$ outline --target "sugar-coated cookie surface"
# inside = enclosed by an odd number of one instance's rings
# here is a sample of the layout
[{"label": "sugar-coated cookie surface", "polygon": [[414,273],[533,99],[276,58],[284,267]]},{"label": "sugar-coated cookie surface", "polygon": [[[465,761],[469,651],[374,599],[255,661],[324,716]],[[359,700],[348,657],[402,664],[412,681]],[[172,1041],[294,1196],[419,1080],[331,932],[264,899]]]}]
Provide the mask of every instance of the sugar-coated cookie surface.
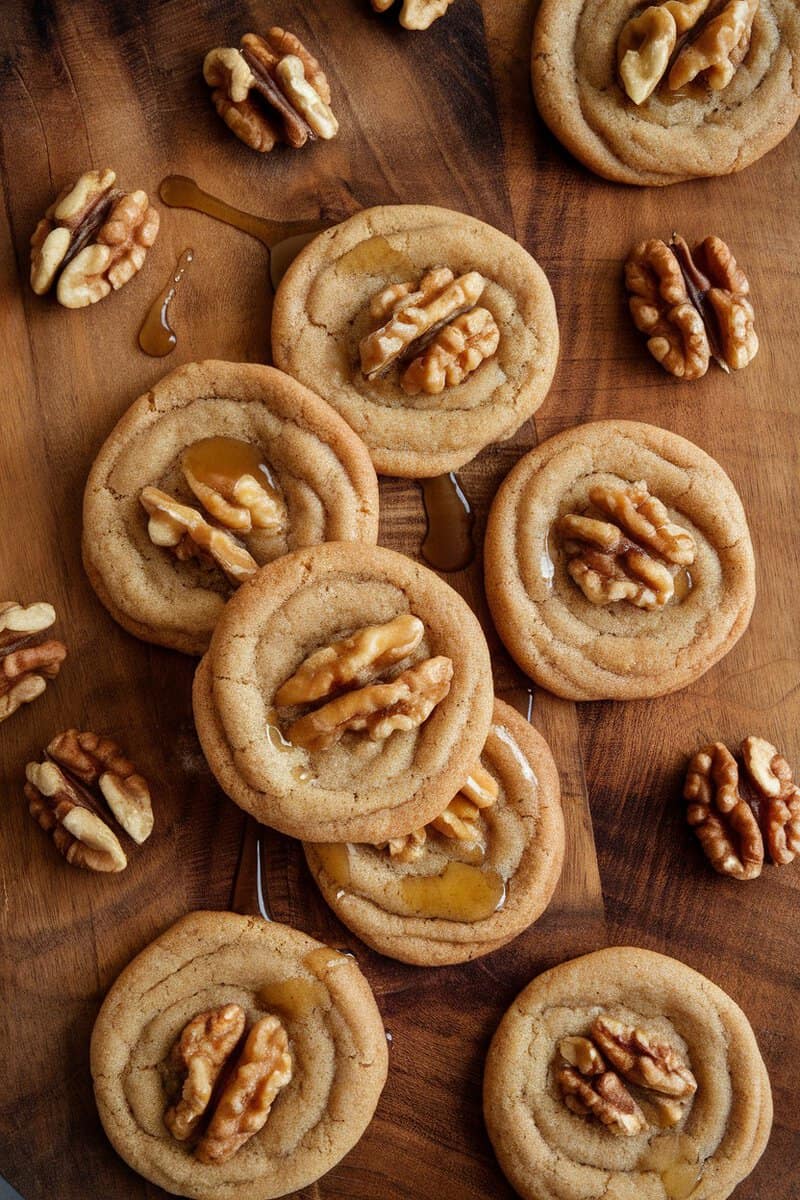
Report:
[{"label": "sugar-coated cookie surface", "polygon": [[564,850],[564,828],[557,771],[546,742],[531,725],[510,706],[495,699],[492,725],[479,763],[499,784],[495,803],[480,812],[482,852],[476,855],[476,842],[444,836],[430,826],[421,853],[411,861],[403,861],[403,852],[394,858],[388,848],[362,844],[304,845],[306,858],[320,890],[340,919],[374,949],[399,960],[429,966],[470,960],[499,948],[536,920],[550,900],[560,874]]},{"label": "sugar-coated cookie surface", "polygon": [[[560,696],[578,700],[645,698],[680,689],[705,672],[735,644],[748,625],[755,597],[755,569],[751,541],[741,501],[723,469],[701,449],[670,431],[632,421],[601,421],[570,429],[544,442],[519,461],[502,484],[491,509],[485,541],[485,579],[488,599],[499,634],[518,663],[537,683]],[[592,604],[568,572],[562,541],[553,531],[560,517],[586,508],[592,487],[632,484],[644,480],[671,520],[695,542],[686,594],[650,611],[626,602]]]},{"label": "sugar-coated cookie surface", "polygon": [[702,86],[671,95],[659,89],[638,107],[625,94],[617,73],[617,41],[626,22],[644,7],[635,0],[542,0],[535,23],[532,63],[533,86],[539,111],[551,130],[576,157],[599,174],[619,182],[646,185],[668,184],[692,177],[722,175],[743,169],[770,150],[790,132],[800,113],[800,11],[794,0],[761,0],[753,22],[749,48],[728,86],[718,91]]},{"label": "sugar-coated cookie surface", "polygon": [[[724,1200],[753,1168],[767,1145],[772,1122],[772,1101],[768,1075],[746,1015],[719,987],[681,962],[646,950],[621,946],[602,950],[563,964],[537,977],[520,993],[504,1017],[491,1043],[484,1075],[484,1116],[501,1168],[524,1200],[594,1200],[601,1195],[620,1200]],[[651,1042],[666,1046],[693,1074],[697,1090],[684,1104],[680,1119],[670,1127],[658,1126],[652,1091],[634,1085],[631,1090],[648,1115],[645,1128],[630,1136],[620,1136],[593,1116],[568,1108],[556,1079],[562,1039],[587,1037],[599,1015],[641,1030]]]},{"label": "sugar-coated cookie surface", "polygon": [[[369,208],[319,235],[295,260],[278,289],[273,312],[272,339],[274,363],[322,395],[367,443],[378,472],[409,477],[431,476],[452,470],[470,460],[488,443],[510,437],[541,404],[553,378],[558,350],[558,330],[553,295],[542,269],[518,243],[491,226],[465,214],[430,206],[407,205]],[[413,280],[438,267],[448,267],[457,275],[478,271],[487,281],[478,303],[491,314],[500,332],[497,350],[461,382],[436,394],[406,394],[396,366],[370,380],[360,370],[359,342],[378,322],[370,317],[370,301],[388,285]]]},{"label": "sugar-coated cookie surface", "polygon": [[[463,783],[466,772],[482,751],[491,719],[493,696],[489,653],[481,627],[466,602],[432,571],[389,549],[349,543],[329,543],[285,556],[264,568],[229,601],[195,677],[193,704],[198,735],[211,768],[226,794],[261,821],[291,835],[310,841],[379,841],[409,832],[440,812]],[[330,746],[310,750],[287,740],[302,708],[276,706],[277,693],[308,657],[363,628],[384,623],[409,613],[424,623],[423,635],[406,659],[381,672],[379,678],[391,678],[432,659],[447,659],[453,665],[449,689],[422,723],[412,728],[398,728],[375,740],[363,728],[349,730]]]},{"label": "sugar-coated cookie surface", "polygon": [[184,365],[165,376],[131,406],[108,436],[90,472],[84,496],[83,559],[91,583],[114,618],[135,636],[192,654],[202,654],[232,587],[218,567],[201,565],[196,559],[179,562],[169,548],[153,544],[148,535],[148,517],[139,500],[143,487],[155,486],[207,515],[182,476],[180,461],[185,450],[202,439],[223,436],[249,444],[262,454],[285,507],[285,524],[280,530],[256,529],[238,536],[258,565],[303,546],[329,540],[361,540],[374,543],[378,534],[378,482],[363,443],[327,404],[292,378],[266,365],[209,361]]},{"label": "sugar-coated cookie surface", "polygon": [[[204,1200],[270,1200],[309,1185],[332,1167],[355,1145],[371,1120],[387,1075],[388,1055],[383,1025],[371,989],[354,961],[288,926],[225,912],[194,912],[181,919],[138,955],[112,985],[98,1015],[91,1043],[91,1067],[98,1108],[106,1133],[119,1154],[144,1177],[174,1194]],[[204,1164],[192,1152],[192,1143],[173,1139],[163,1120],[170,1101],[165,1086],[169,1056],[185,1025],[200,1012],[232,1003],[241,1006],[250,1024],[267,1014],[278,1016],[288,1035],[293,1075],[274,1102],[265,1125],[225,1163]]]}]

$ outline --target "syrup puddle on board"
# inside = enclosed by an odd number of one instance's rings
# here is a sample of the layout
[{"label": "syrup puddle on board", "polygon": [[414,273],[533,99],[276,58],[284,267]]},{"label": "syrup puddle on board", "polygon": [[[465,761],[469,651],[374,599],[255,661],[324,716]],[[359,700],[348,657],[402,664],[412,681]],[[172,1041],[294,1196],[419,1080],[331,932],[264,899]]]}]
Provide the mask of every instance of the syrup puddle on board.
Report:
[{"label": "syrup puddle on board", "polygon": [[169,282],[156,298],[147,313],[140,329],[138,339],[140,348],[147,354],[154,357],[164,357],[173,351],[177,343],[177,336],[169,320],[169,308],[179,285],[188,267],[194,259],[194,251],[188,247],[179,256]]},{"label": "syrup puddle on board", "polygon": [[475,551],[472,535],[474,522],[474,515],[470,504],[455,474],[451,473],[420,480],[427,523],[427,531],[421,547],[422,556],[429,565],[442,572],[454,572],[466,568],[474,559]]}]

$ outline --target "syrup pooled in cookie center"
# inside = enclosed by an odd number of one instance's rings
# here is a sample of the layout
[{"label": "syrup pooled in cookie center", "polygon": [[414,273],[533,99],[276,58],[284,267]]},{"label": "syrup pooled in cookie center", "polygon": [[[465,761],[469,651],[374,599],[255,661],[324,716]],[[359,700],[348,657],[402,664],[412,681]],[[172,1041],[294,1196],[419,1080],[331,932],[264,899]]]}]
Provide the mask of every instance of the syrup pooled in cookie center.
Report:
[{"label": "syrup pooled in cookie center", "polygon": [[[566,557],[566,571],[590,603],[599,606],[625,601],[638,608],[653,612],[671,602],[682,602],[694,584],[688,568],[695,562],[697,546],[689,531],[670,521],[666,507],[654,496],[650,495],[647,484],[641,481],[635,484],[597,485],[589,489],[589,507],[581,513],[567,513],[557,520],[551,533],[557,534]],[[552,563],[548,541],[547,559]]]}]

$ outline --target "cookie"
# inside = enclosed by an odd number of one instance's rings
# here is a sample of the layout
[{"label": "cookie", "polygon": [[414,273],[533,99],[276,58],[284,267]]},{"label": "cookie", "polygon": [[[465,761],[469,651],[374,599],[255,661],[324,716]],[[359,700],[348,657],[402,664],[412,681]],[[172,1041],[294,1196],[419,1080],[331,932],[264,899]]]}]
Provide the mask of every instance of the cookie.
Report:
[{"label": "cookie", "polygon": [[[695,177],[723,175],[743,169],[774,147],[791,131],[800,113],[800,13],[794,0],[761,0],[760,4],[739,0],[736,15],[745,14],[734,53],[705,54],[708,38],[722,47],[729,35],[719,25],[709,28],[727,6],[727,16],[735,15],[732,4],[658,5],[659,37],[645,36],[645,26],[630,26],[631,37],[620,40],[630,18],[640,19],[643,7],[634,0],[541,0],[534,29],[531,76],[539,112],[556,137],[586,166],[608,179],[629,184],[664,185]],[[628,60],[640,71],[663,55],[643,92],[659,77],[651,93],[637,104],[627,93],[618,67],[628,46],[634,58]],[[677,26],[668,8],[686,13],[687,27]],[[673,73],[676,57],[688,45],[691,56],[684,55],[679,72]]]},{"label": "cookie", "polygon": [[366,442],[378,472],[412,478],[433,476],[456,469],[474,457],[487,444],[510,437],[540,406],[552,382],[558,351],[558,329],[552,291],[539,265],[516,241],[471,216],[431,206],[406,205],[371,208],[320,234],[299,254],[278,288],[273,311],[272,342],[274,363],[322,395]]},{"label": "cookie", "polygon": [[[372,991],[354,960],[287,926],[227,912],[192,912],[177,922],[136,957],[114,982],[98,1014],[91,1041],[91,1068],[100,1118],[113,1147],[132,1168],[170,1193],[202,1200],[269,1200],[306,1187],[332,1168],[360,1139],[372,1117],[388,1073],[387,1041]],[[224,1111],[245,1052],[241,1042],[247,1034],[251,1073],[263,1063],[267,1096],[256,1092],[245,1111],[252,1130],[256,1101],[273,1100],[265,1120],[252,1136]],[[196,1018],[193,1037],[183,1031]],[[186,1080],[191,1054],[195,1057],[191,1076]],[[263,1045],[252,1044],[260,1033]]]},{"label": "cookie", "polygon": [[307,863],[323,895],[338,917],[371,947],[388,956],[418,965],[440,965],[471,960],[501,947],[534,922],[548,905],[560,875],[564,851],[564,828],[557,771],[546,741],[509,705],[495,699],[492,723],[485,747],[463,790],[431,825],[378,847],[365,844],[304,844]]},{"label": "cookie", "polygon": [[[209,361],[178,367],[132,405],[106,440],[90,472],[84,496],[83,561],[91,583],[114,619],[137,637],[191,654],[203,654],[226,601],[241,578],[286,552],[328,540],[376,541],[378,526],[377,479],[364,446],[345,423],[323,400],[283,373],[262,365]],[[157,504],[166,505],[165,496],[177,504],[182,523],[175,526]],[[157,497],[146,511],[141,495]],[[191,539],[185,531],[189,524],[196,531]],[[236,502],[233,490],[245,498]]]},{"label": "cookie", "polygon": [[491,720],[493,699],[490,657],[480,625],[465,601],[433,572],[390,550],[347,543],[332,543],[289,554],[264,568],[232,598],[219,621],[208,652],[196,672],[193,697],[196,726],[205,755],[222,789],[261,822],[303,840],[330,842],[379,842],[411,832],[443,810],[482,751]]},{"label": "cookie", "polygon": [[724,1200],[753,1168],[767,1144],[772,1121],[772,1101],[768,1075],[746,1016],[720,988],[684,964],[651,951],[628,947],[605,949],[558,966],[534,979],[519,995],[502,1020],[490,1046],[484,1076],[484,1113],[489,1135],[503,1171],[524,1200],[595,1200],[600,1196],[648,1200]]},{"label": "cookie", "polygon": [[602,421],[573,428],[544,442],[520,460],[502,484],[490,511],[485,542],[485,578],[488,600],[500,636],[516,661],[538,684],[560,696],[576,700],[631,699],[658,696],[685,687],[725,655],[747,628],[755,597],[755,570],[751,541],[741,502],[728,476],[705,452],[674,433],[638,422]]}]

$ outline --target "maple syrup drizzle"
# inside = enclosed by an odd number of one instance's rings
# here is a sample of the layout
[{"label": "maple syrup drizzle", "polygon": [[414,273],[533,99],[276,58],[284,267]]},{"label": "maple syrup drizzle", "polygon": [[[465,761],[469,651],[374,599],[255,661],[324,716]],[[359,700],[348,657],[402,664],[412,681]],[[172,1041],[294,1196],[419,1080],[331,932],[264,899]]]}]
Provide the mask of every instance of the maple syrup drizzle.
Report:
[{"label": "maple syrup drizzle", "polygon": [[455,572],[465,568],[474,560],[475,550],[472,535],[474,523],[474,515],[470,504],[455,474],[451,472],[440,476],[420,480],[427,523],[427,531],[421,547],[422,556],[429,565],[442,572]]},{"label": "maple syrup drizzle", "polygon": [[[402,915],[469,923],[485,920],[504,905],[506,894],[505,882],[499,873],[452,859],[440,874],[433,876],[409,875],[401,876],[386,892],[387,899],[392,906],[390,910]],[[338,888],[337,900],[347,895],[352,885],[349,847],[345,844],[315,844],[314,851],[327,875]]]},{"label": "maple syrup drizzle", "polygon": [[200,482],[218,492],[227,500],[233,500],[235,486],[243,476],[249,475],[256,479],[273,499],[279,499],[279,493],[268,466],[257,447],[241,439],[224,436],[215,436],[198,440],[187,447],[182,454],[181,462]]},{"label": "maple syrup drizzle", "polygon": [[271,922],[273,918],[269,906],[266,888],[266,845],[261,833],[259,832],[256,841],[256,893],[258,909],[262,918]]},{"label": "maple syrup drizzle", "polygon": [[637,1165],[640,1170],[657,1172],[661,1179],[664,1189],[669,1200],[690,1200],[703,1174],[703,1164],[697,1162],[697,1148],[694,1142],[683,1133],[664,1134],[655,1139],[641,1157]]},{"label": "maple syrup drizzle", "polygon": [[184,275],[194,258],[194,251],[187,247],[178,258],[170,280],[154,301],[147,313],[140,329],[138,337],[139,346],[147,354],[154,357],[164,357],[173,351],[177,343],[177,336],[169,320],[169,308]]},{"label": "maple syrup drizzle", "polygon": [[531,722],[534,703],[534,692],[532,688],[528,687],[518,687],[503,692],[499,694],[499,698],[517,710],[529,723]]}]

